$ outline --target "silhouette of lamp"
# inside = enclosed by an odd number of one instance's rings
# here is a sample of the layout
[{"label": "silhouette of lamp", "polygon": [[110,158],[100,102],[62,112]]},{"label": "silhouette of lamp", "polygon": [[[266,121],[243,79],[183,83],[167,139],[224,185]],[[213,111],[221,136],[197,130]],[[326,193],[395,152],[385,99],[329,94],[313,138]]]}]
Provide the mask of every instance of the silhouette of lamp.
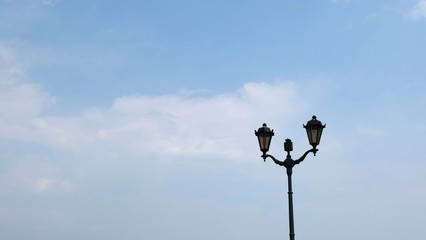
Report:
[{"label": "silhouette of lamp", "polygon": [[264,123],[262,127],[257,130],[259,131],[255,131],[255,134],[258,138],[258,140],[261,152],[263,152],[262,158],[263,156],[264,161],[266,161],[266,154],[269,150],[270,145],[272,138],[273,135],[274,137],[274,132],[269,127],[268,128],[266,123]]},{"label": "silhouette of lamp", "polygon": [[266,158],[270,158],[278,165],[285,167],[287,172],[288,180],[288,191],[289,213],[289,232],[290,240],[295,240],[294,225],[293,204],[292,179],[291,179],[293,167],[303,161],[307,155],[311,152],[315,155],[318,150],[317,147],[321,141],[322,132],[326,125],[322,125],[322,124],[314,115],[311,120],[307,122],[307,124],[302,126],[306,129],[307,134],[309,143],[313,148],[307,151],[297,160],[293,160],[290,154],[291,151],[293,151],[293,144],[290,139],[286,139],[284,143],[284,149],[287,153],[286,159],[283,161],[277,160],[274,156],[267,154],[269,150],[270,145],[274,132],[264,123],[262,127],[258,129],[255,133],[258,139],[260,150],[263,153],[261,157],[266,161]]},{"label": "silhouette of lamp", "polygon": [[313,152],[315,156],[317,148],[316,150],[317,145],[319,145],[323,129],[325,128],[325,125],[321,125],[323,124],[318,120],[317,120],[316,116],[313,116],[311,120],[307,122],[307,124],[302,126],[306,129],[306,130],[309,142],[312,146],[315,151]]}]

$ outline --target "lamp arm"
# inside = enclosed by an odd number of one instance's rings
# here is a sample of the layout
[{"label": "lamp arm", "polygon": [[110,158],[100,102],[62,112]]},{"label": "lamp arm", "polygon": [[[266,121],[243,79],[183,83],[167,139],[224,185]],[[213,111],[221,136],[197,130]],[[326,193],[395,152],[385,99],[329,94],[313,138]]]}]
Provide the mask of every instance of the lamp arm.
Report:
[{"label": "lamp arm", "polygon": [[313,149],[315,148],[311,149],[305,152],[298,160],[294,160],[293,164],[295,165],[298,164],[303,161],[310,152],[314,153],[314,156],[318,150],[319,149]]},{"label": "lamp arm", "polygon": [[268,154],[263,154],[262,156],[265,161],[267,157],[270,157],[277,165],[284,166],[284,162],[280,161],[273,156]]}]

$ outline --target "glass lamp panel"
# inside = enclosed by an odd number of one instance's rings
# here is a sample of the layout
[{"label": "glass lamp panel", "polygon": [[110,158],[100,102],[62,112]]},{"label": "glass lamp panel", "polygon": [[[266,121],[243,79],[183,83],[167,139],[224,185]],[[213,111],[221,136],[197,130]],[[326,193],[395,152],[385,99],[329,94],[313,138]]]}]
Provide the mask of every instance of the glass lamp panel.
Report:
[{"label": "glass lamp panel", "polygon": [[260,150],[263,152],[267,152],[269,150],[269,146],[271,138],[270,136],[259,136],[259,142]]},{"label": "glass lamp panel", "polygon": [[322,133],[323,128],[325,128],[325,125],[321,125],[323,124],[318,120],[317,119],[315,115],[314,115],[310,121],[309,120],[305,126],[304,124],[304,128],[306,129],[309,141],[309,142],[314,148],[318,145],[319,145]]},{"label": "glass lamp panel", "polygon": [[266,153],[269,149],[270,144],[272,137],[274,134],[273,130],[267,127],[268,126],[264,123],[262,127],[257,130],[259,131],[255,131],[255,135],[257,136],[259,144],[260,150],[264,153]]},{"label": "glass lamp panel", "polygon": [[324,128],[320,128],[318,129],[317,138],[317,144],[318,146],[320,142],[323,129]]},{"label": "glass lamp panel", "polygon": [[318,129],[310,129],[309,132],[310,133],[309,140],[311,145],[317,145],[318,143]]}]

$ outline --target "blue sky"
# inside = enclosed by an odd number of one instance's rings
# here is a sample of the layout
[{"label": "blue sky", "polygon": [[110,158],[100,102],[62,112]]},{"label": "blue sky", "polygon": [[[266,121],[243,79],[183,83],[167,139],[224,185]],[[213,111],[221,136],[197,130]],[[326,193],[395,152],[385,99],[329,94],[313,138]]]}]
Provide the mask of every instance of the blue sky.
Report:
[{"label": "blue sky", "polygon": [[253,130],[265,122],[276,132],[270,153],[283,159],[282,142],[290,137],[294,144],[293,157],[297,158],[310,148],[302,126],[314,114],[327,125],[317,156],[310,156],[293,170],[296,239],[423,239],[426,233],[423,225],[426,208],[426,163],[423,152],[423,136],[426,132],[426,66],[426,0],[390,0],[386,1],[348,0],[284,1],[132,1],[0,0],[0,239],[159,239],[275,239],[288,237],[286,176],[284,170],[270,161],[262,162]]}]

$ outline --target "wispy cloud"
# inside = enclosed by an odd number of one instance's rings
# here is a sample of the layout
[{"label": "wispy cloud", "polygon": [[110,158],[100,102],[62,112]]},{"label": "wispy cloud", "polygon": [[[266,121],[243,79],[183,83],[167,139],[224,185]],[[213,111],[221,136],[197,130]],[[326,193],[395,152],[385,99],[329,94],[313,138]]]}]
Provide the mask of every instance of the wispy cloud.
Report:
[{"label": "wispy cloud", "polygon": [[421,0],[417,1],[413,8],[408,12],[408,17],[412,18],[410,19],[415,19],[415,20],[419,19],[426,18],[426,0]]},{"label": "wispy cloud", "polygon": [[14,83],[17,79],[19,79],[23,77],[23,68],[16,55],[11,49],[1,44],[0,45],[0,83],[3,84],[10,84]]},{"label": "wispy cloud", "polygon": [[72,191],[75,187],[75,186],[71,181],[67,180],[52,178],[40,178],[35,181],[34,188],[36,192],[41,193],[49,191],[57,191],[68,192]]},{"label": "wispy cloud", "polygon": [[31,193],[36,193],[40,194],[45,193],[70,193],[76,188],[76,184],[69,180],[59,176],[59,172],[57,168],[51,164],[42,161],[42,158],[31,156],[21,156],[20,158],[16,158],[9,156],[2,155],[1,156],[3,162],[13,161],[13,164],[3,170],[2,174],[0,174],[0,195],[4,195],[10,193],[22,192]]}]

